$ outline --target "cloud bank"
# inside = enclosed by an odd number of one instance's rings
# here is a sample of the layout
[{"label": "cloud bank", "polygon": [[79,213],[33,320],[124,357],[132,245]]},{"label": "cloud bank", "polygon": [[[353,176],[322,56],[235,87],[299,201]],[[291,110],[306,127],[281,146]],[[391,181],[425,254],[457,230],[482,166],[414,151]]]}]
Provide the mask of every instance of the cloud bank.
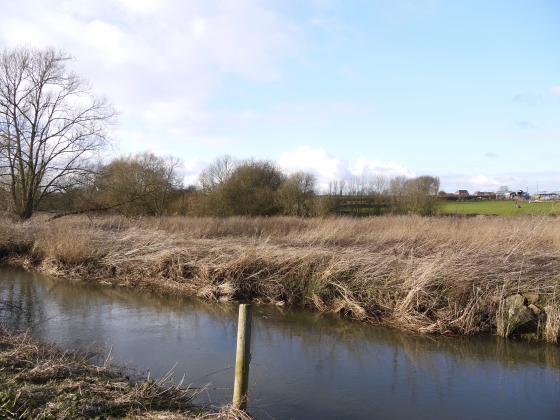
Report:
[{"label": "cloud bank", "polygon": [[[121,114],[120,123],[113,135],[121,140],[124,151],[148,149],[162,153],[172,153],[188,137],[203,139],[214,123],[216,109],[209,104],[225,78],[232,77],[252,83],[268,83],[281,78],[281,63],[299,53],[304,42],[302,32],[296,23],[279,13],[269,4],[255,0],[194,0],[184,1],[162,0],[22,0],[15,2],[4,2],[0,16],[0,47],[54,47],[66,50],[77,57],[73,65],[78,73],[92,82],[95,90],[107,96]],[[165,143],[157,141],[165,137]]]},{"label": "cloud bank", "polygon": [[360,178],[364,177],[367,178],[382,175],[388,177],[394,177],[399,176],[412,177],[416,176],[414,172],[396,162],[387,162],[369,159],[364,157],[359,158],[352,162],[347,161],[331,155],[323,149],[306,146],[300,146],[294,150],[282,153],[278,159],[278,163],[281,168],[288,173],[293,173],[299,171],[305,171],[314,174],[317,179],[319,190],[327,190],[330,181],[339,180],[348,180],[356,177]]}]

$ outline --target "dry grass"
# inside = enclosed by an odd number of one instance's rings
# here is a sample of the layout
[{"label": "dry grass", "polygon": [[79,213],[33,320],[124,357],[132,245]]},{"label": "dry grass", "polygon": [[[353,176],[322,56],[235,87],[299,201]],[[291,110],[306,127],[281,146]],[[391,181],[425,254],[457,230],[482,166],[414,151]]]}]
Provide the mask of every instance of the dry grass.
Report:
[{"label": "dry grass", "polygon": [[3,258],[12,254],[17,254],[28,253],[32,248],[34,241],[34,236],[28,227],[17,223],[9,218],[4,214],[0,213],[0,258]]},{"label": "dry grass", "polygon": [[559,303],[554,298],[560,290],[560,225],[557,219],[544,217],[509,218],[424,218],[409,216],[389,216],[363,219],[232,218],[226,219],[173,217],[131,220],[118,217],[88,218],[82,217],[64,218],[51,222],[33,220],[17,228],[28,233],[21,236],[28,243],[32,237],[33,246],[29,254],[39,269],[52,274],[96,281],[108,281],[119,286],[144,288],[163,293],[186,293],[217,300],[247,300],[304,306],[321,311],[337,312],[360,320],[381,322],[416,332],[450,334],[472,334],[495,331],[500,302],[512,294],[533,292],[539,295],[539,307],[550,306],[539,330],[539,337],[555,343],[559,335],[558,319]]},{"label": "dry grass", "polygon": [[186,418],[193,418],[191,400],[194,392],[187,390],[183,390],[164,381],[156,382],[148,380],[140,383],[132,383],[108,365],[96,366],[90,364],[85,356],[75,353],[64,353],[54,347],[38,343],[25,334],[15,334],[0,329],[0,418],[53,418],[64,419],[100,417],[98,418],[134,416],[150,412],[154,414],[161,410],[172,410]]},{"label": "dry grass", "polygon": [[545,325],[544,332],[544,339],[549,342],[556,342],[560,336],[560,305],[554,302],[556,304],[550,304],[546,309],[547,317],[547,321]]},{"label": "dry grass", "polygon": [[17,334],[0,327],[0,418],[13,419],[31,419],[44,418],[69,419],[110,418],[230,420],[249,420],[250,416],[227,406],[216,412],[209,412],[193,406],[191,401],[197,393],[193,390],[175,385],[170,375],[156,381],[149,379],[138,381],[131,381],[122,371],[110,366],[107,362],[100,366],[93,365],[84,354],[73,352],[64,352],[53,346],[40,343],[26,334]]}]

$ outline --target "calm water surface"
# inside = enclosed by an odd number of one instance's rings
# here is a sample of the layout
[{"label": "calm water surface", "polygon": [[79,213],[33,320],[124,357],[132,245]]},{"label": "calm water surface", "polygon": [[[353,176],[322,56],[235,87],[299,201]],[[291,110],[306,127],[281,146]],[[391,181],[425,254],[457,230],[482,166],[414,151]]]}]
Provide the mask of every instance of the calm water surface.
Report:
[{"label": "calm water surface", "polygon": [[[254,315],[249,410],[256,418],[334,419],[560,419],[560,346],[506,341],[493,337],[462,339],[421,337],[301,311],[284,311],[268,307],[258,307]],[[162,298],[135,292],[57,280],[27,272],[3,269],[0,273],[0,301],[9,302],[9,309],[0,310],[1,321],[14,327],[31,330],[38,338],[69,348],[111,348],[114,361],[160,377],[174,367],[176,377],[186,374],[187,382],[199,385],[210,384],[208,391],[201,395],[200,402],[219,405],[231,399],[236,329],[236,306],[211,304],[193,299]]]}]

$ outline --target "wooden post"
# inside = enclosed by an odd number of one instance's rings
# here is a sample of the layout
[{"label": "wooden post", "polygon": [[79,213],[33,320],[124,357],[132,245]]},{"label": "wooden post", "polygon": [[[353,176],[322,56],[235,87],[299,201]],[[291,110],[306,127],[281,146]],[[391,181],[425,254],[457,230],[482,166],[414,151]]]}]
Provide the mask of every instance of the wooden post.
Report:
[{"label": "wooden post", "polygon": [[250,351],[252,312],[252,307],[248,304],[240,304],[239,309],[237,342],[234,389],[233,402],[233,407],[241,410],[245,410],[247,406],[247,396],[249,373],[249,368],[251,356]]}]

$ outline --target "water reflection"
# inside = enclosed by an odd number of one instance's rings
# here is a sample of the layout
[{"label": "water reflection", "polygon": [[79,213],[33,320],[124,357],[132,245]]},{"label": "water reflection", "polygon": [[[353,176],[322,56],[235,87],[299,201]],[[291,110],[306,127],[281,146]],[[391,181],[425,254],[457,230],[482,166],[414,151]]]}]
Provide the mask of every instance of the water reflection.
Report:
[{"label": "water reflection", "polygon": [[[560,353],[557,346],[506,341],[492,337],[469,339],[420,337],[303,311],[290,311],[260,306],[255,312],[250,394],[250,410],[260,418],[424,418],[428,419],[513,418],[560,418]],[[196,300],[164,297],[79,283],[57,281],[35,274],[18,271],[3,270],[0,274],[0,317],[13,327],[31,330],[41,338],[70,348],[96,346],[111,347],[115,361],[150,370],[154,375],[162,375],[174,366],[179,378],[184,372],[195,386],[211,382],[210,390],[202,396],[203,401],[219,404],[231,398],[232,368],[234,360],[236,307],[232,305],[217,305]]]}]

